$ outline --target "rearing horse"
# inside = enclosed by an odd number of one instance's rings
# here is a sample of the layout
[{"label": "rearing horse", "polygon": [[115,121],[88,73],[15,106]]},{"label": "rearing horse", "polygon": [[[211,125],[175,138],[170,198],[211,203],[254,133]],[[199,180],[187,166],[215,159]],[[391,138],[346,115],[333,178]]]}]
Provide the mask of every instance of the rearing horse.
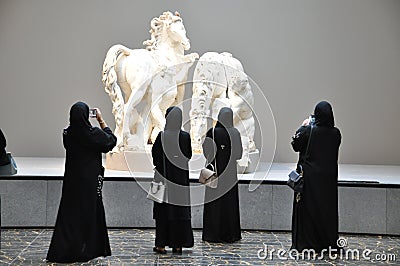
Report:
[{"label": "rearing horse", "polygon": [[197,52],[185,55],[184,51],[190,49],[190,42],[186,35],[186,31],[179,13],[164,12],[161,16],[151,19],[151,39],[144,42],[146,49],[130,49],[122,45],[114,45],[108,51],[103,66],[102,82],[113,103],[113,112],[116,124],[115,133],[118,140],[113,152],[119,152],[127,147],[134,150],[144,150],[147,143],[153,141],[156,134],[152,133],[153,129],[159,130],[159,125],[164,122],[164,114],[160,114],[159,110],[152,108],[158,104],[154,103],[154,99],[162,99],[161,95],[152,95],[156,92],[160,94],[160,88],[152,89],[153,77],[167,68],[173,68],[175,72],[174,84],[177,88],[176,93],[169,96],[174,98],[172,105],[180,104],[184,96],[184,85],[190,67],[198,57]]}]

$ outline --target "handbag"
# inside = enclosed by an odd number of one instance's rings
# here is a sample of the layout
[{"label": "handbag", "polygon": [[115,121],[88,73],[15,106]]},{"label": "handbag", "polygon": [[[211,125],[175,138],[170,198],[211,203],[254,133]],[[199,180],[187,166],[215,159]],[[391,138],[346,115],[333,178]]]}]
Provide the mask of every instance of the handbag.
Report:
[{"label": "handbag", "polygon": [[150,185],[150,188],[147,197],[147,199],[149,199],[155,202],[159,203],[163,203],[165,195],[166,187],[161,181],[158,183],[154,181],[152,181]]},{"label": "handbag", "polygon": [[[215,159],[215,167],[210,163],[200,171],[199,181],[200,183],[212,188],[217,188],[218,184],[218,177],[216,169],[216,157]],[[212,132],[213,138],[214,141],[214,129]],[[208,169],[207,166],[210,165],[212,169]]]},{"label": "handbag", "polygon": [[[154,175],[153,180],[150,184],[150,187],[148,192],[147,199],[149,199],[153,201],[158,203],[162,203],[166,201],[166,186],[162,181],[166,176],[166,172],[165,155],[163,151],[163,160],[164,176],[163,176],[158,172],[156,168],[154,170]],[[163,139],[163,133],[161,133],[161,139]]]},{"label": "handbag", "polygon": [[289,174],[289,178],[286,184],[296,192],[302,192],[303,190],[303,173],[301,165],[300,164],[301,171],[300,169],[300,174],[297,170],[292,170]]},{"label": "handbag", "polygon": [[[300,193],[303,192],[304,182],[303,172],[303,168],[302,165],[299,164],[300,171],[296,170],[292,170],[289,174],[289,178],[287,182],[287,185],[295,191]],[[309,137],[305,154],[305,160],[307,160],[308,156],[308,152],[311,138],[312,134],[313,124],[311,124],[310,136]]]},{"label": "handbag", "polygon": [[212,170],[208,169],[207,167],[203,168],[200,172],[199,182],[203,184],[212,188],[217,188],[218,182],[218,177],[216,172],[214,172],[214,168],[212,164],[208,164],[212,167]]}]

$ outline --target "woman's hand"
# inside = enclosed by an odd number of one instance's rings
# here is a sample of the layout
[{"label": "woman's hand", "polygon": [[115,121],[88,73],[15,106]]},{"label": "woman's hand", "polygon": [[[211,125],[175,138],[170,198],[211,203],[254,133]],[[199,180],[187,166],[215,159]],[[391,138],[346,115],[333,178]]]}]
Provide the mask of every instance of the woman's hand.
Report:
[{"label": "woman's hand", "polygon": [[302,124],[302,126],[308,126],[310,123],[310,119],[308,118],[304,120]]},{"label": "woman's hand", "polygon": [[99,108],[93,108],[96,109],[96,118],[101,128],[104,129],[106,126],[107,128],[107,126],[102,116],[101,112]]},{"label": "woman's hand", "polygon": [[92,108],[96,110],[96,118],[98,122],[100,122],[104,119],[102,119],[102,115],[100,109],[98,108]]}]

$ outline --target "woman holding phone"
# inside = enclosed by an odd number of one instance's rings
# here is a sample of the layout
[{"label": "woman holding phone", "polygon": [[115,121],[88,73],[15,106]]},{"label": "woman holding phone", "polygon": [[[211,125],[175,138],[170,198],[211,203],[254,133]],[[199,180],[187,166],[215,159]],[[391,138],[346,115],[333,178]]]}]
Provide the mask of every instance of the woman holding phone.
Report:
[{"label": "woman holding phone", "polygon": [[102,154],[112,150],[117,140],[110,128],[108,128],[98,108],[91,112],[91,116],[95,115],[100,127],[93,127],[89,121],[89,106],[82,102],[77,102],[70,109],[70,126],[63,131],[63,142],[66,152],[65,170],[62,190],[62,194],[55,227],[46,259],[51,262],[69,263],[74,262],[85,262],[100,256],[110,256],[111,253],[105,218],[104,208],[102,200],[102,186],[104,171],[102,164]]},{"label": "woman holding phone", "polygon": [[325,249],[338,247],[336,242],[338,238],[338,163],[339,147],[341,143],[341,134],[339,129],[335,127],[332,105],[325,101],[321,101],[315,106],[314,114],[310,119],[306,119],[301,126],[296,132],[291,143],[294,151],[299,152],[299,157],[298,166],[302,165],[304,185],[303,193],[295,192],[293,204],[292,225],[292,248],[300,252],[306,249],[313,249],[318,253]]}]

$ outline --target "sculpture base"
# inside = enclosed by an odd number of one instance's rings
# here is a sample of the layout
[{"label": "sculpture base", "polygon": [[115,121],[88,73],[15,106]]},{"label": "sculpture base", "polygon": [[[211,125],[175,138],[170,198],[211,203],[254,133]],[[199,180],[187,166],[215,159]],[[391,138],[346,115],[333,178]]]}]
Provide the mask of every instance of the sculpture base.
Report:
[{"label": "sculpture base", "polygon": [[204,154],[198,153],[193,153],[192,156],[191,160],[189,162],[189,168],[191,172],[198,172],[198,173],[204,168],[206,163],[206,158],[202,155]]},{"label": "sculpture base", "polygon": [[142,151],[125,151],[122,153],[108,153],[106,156],[106,168],[111,170],[115,170],[135,172],[152,172],[154,167],[152,163],[152,157],[150,152]]},{"label": "sculpture base", "polygon": [[247,167],[245,166],[239,166],[238,164],[237,168],[238,174],[243,174],[256,172],[257,168],[260,158],[260,154],[258,149],[257,149],[254,151],[249,153],[249,162]]},{"label": "sculpture base", "polygon": [[[260,156],[259,151],[258,149],[254,151],[249,153],[249,157],[250,161],[247,167],[243,167],[238,165],[237,168],[238,174],[243,174],[256,172],[259,161]],[[194,153],[190,161],[189,162],[189,167],[190,171],[195,172],[200,172],[201,169],[205,167],[206,161],[206,160],[203,154]]]},{"label": "sculpture base", "polygon": [[107,153],[106,156],[106,161],[105,168],[111,170],[116,170],[127,171],[129,170],[123,153]]},{"label": "sculpture base", "polygon": [[[152,159],[151,152],[147,151],[125,151],[122,153],[108,153],[106,156],[106,168],[110,170],[115,170],[137,172],[152,172],[154,167],[152,163]],[[250,161],[247,167],[237,165],[238,174],[252,173],[256,171],[260,156],[258,149],[254,151],[249,153],[249,157]],[[193,154],[192,158],[189,162],[189,167],[191,171],[195,172],[199,171],[204,167],[206,162],[205,157],[201,154]]]}]

